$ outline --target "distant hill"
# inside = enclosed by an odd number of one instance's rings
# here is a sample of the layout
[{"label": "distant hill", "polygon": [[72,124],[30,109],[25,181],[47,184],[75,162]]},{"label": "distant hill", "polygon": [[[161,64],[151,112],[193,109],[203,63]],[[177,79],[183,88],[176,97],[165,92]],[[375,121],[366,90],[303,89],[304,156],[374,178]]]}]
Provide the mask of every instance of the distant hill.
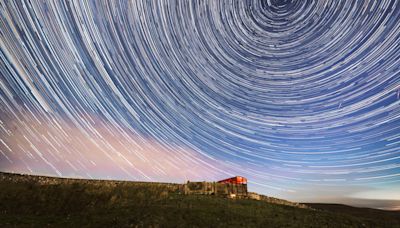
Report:
[{"label": "distant hill", "polygon": [[182,195],[179,191],[179,184],[97,180],[71,179],[24,175],[0,173],[0,227],[42,227],[46,226],[57,227],[201,227],[400,227],[400,213],[371,209],[355,208],[342,205],[307,204],[315,209],[307,209],[247,199],[229,199],[215,196],[197,195]]},{"label": "distant hill", "polygon": [[340,204],[334,204],[312,203],[306,203],[309,207],[320,210],[332,212],[342,214],[350,215],[362,218],[377,218],[385,220],[389,220],[394,219],[400,221],[400,211],[390,211],[368,208],[364,208],[356,207]]}]

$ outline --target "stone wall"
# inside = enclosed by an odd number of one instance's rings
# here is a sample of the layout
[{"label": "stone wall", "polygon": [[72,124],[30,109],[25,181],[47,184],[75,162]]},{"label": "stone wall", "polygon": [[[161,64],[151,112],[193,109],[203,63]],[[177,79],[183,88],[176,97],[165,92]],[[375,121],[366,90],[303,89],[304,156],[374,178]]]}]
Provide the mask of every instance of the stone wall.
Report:
[{"label": "stone wall", "polygon": [[20,174],[6,173],[0,172],[0,181],[4,181],[18,183],[22,182],[31,183],[42,185],[68,185],[77,183],[83,185],[94,185],[112,187],[117,187],[122,185],[127,186],[125,185],[132,186],[146,186],[153,187],[161,186],[165,188],[170,192],[179,192],[181,184],[168,183],[152,182],[141,182],[129,181],[107,180],[86,179],[70,178],[51,177],[45,176],[40,176],[24,174]]},{"label": "stone wall", "polygon": [[307,205],[289,201],[277,198],[267,196],[252,192],[249,192],[247,196],[247,198],[251,199],[264,201],[270,203],[284,205],[296,207],[301,208],[309,208]]}]

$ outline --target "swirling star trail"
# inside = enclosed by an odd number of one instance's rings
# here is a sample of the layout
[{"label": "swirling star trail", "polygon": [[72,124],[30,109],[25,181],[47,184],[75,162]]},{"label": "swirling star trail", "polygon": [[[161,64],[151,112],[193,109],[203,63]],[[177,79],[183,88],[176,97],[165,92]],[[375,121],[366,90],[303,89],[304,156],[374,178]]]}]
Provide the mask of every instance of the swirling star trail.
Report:
[{"label": "swirling star trail", "polygon": [[104,1],[22,1],[1,0],[0,32],[1,36],[0,167],[2,171],[72,177],[121,179],[155,181],[215,180],[232,175],[243,175],[249,179],[251,190],[288,199],[307,200],[311,194],[318,198],[359,198],[400,200],[400,62],[400,2],[396,0],[368,1],[255,0],[235,1],[192,0],[188,1],[163,0],[151,1],[132,0]]}]

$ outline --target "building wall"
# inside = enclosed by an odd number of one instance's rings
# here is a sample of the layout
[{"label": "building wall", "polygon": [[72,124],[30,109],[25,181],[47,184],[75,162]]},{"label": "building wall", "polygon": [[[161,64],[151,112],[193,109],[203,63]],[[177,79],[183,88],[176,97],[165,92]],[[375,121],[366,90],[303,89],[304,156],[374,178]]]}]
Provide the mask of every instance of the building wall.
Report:
[{"label": "building wall", "polygon": [[211,195],[232,196],[239,197],[243,196],[247,196],[247,185],[245,184],[220,183],[214,182],[190,182],[188,181],[187,183],[183,185],[183,190],[184,194],[202,194]]}]

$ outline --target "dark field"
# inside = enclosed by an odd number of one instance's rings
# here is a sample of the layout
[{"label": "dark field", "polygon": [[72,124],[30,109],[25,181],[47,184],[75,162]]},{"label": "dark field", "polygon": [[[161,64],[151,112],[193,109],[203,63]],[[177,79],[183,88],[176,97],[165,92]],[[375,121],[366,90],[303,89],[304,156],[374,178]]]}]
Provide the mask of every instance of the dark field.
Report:
[{"label": "dark field", "polygon": [[341,209],[335,206],[326,207],[314,205],[324,210],[304,209],[252,200],[234,200],[211,196],[182,195],[177,191],[178,185],[168,184],[108,181],[93,181],[25,176],[0,173],[0,227],[42,227],[46,226],[55,227],[213,227],[373,227],[400,227],[400,213],[377,210],[365,211],[366,209],[351,208]]}]

